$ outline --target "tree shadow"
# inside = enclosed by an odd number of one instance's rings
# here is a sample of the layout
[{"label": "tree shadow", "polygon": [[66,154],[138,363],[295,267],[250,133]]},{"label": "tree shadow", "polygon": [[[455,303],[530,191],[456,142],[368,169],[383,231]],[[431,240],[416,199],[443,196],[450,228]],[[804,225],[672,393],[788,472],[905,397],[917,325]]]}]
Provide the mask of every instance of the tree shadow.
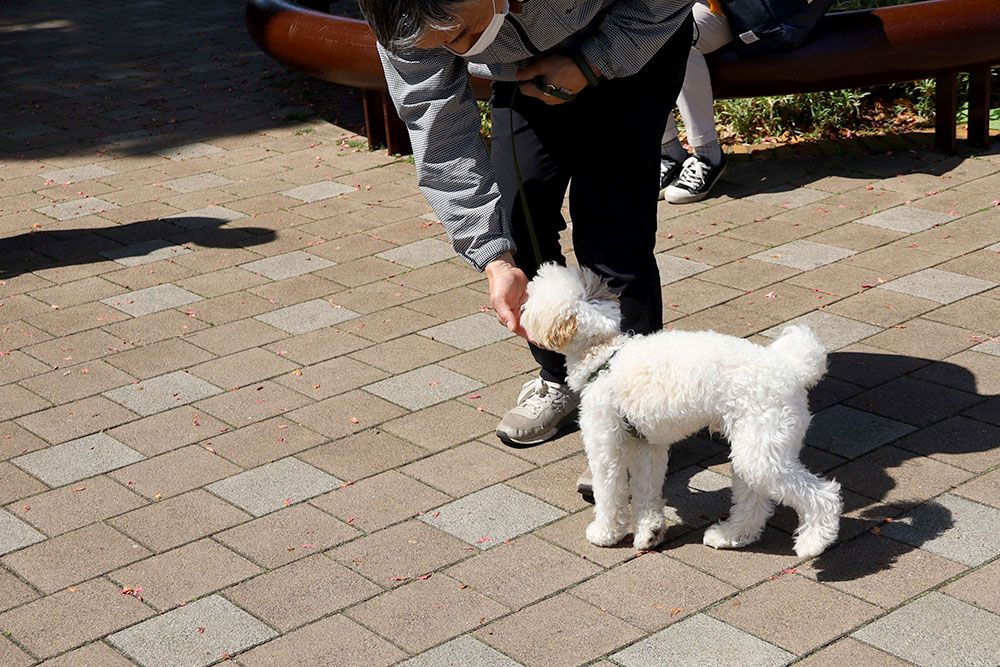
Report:
[{"label": "tree shadow", "polygon": [[245,245],[265,243],[275,239],[275,230],[259,227],[228,228],[220,226],[228,223],[225,219],[203,216],[179,216],[170,218],[146,220],[123,225],[111,224],[107,226],[31,232],[0,239],[0,280],[10,280],[26,273],[111,260],[120,263],[123,268],[174,257],[191,252],[190,244],[205,248],[240,248]]}]

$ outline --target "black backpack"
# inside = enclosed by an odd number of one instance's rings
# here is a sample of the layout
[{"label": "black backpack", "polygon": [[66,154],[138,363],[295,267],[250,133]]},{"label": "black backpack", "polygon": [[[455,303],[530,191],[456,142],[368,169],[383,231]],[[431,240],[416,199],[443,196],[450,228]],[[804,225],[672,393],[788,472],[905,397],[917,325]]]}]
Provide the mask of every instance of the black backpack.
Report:
[{"label": "black backpack", "polygon": [[722,9],[729,22],[734,38],[732,48],[743,57],[752,57],[796,48],[806,40],[835,0],[721,0]]}]

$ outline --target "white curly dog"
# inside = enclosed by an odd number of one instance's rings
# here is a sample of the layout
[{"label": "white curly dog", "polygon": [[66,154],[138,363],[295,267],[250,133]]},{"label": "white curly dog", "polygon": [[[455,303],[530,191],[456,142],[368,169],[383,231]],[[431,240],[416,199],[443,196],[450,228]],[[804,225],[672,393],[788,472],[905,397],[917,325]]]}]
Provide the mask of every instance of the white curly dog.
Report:
[{"label": "white curly dog", "polygon": [[[661,491],[671,445],[706,427],[725,436],[731,445],[733,505],[728,519],[707,529],[703,542],[714,548],[741,547],[758,540],[777,501],[795,508],[800,520],[793,546],[798,557],[817,556],[836,540],[842,506],[839,483],[818,478],[804,467],[798,457],[810,419],[806,390],[821,378],[826,368],[826,352],[808,327],[789,325],[769,347],[714,332],[665,331],[643,336],[620,333],[620,304],[616,295],[592,270],[544,264],[529,284],[521,321],[534,342],[566,355],[569,387],[581,393],[580,422],[585,449],[593,476],[595,519],[586,530],[586,539],[599,546],[615,545],[632,530],[636,549],[650,549],[664,540],[666,525]],[[632,523],[628,511],[630,493],[632,508]]]}]

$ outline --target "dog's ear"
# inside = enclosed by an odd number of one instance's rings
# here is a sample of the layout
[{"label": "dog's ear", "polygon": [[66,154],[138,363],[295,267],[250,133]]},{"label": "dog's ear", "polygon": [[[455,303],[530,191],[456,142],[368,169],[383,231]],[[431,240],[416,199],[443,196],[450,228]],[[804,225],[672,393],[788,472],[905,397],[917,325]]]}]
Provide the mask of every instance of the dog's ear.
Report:
[{"label": "dog's ear", "polygon": [[566,347],[578,330],[577,316],[573,313],[567,313],[554,319],[546,330],[540,333],[539,343],[546,348],[551,350],[558,351]]}]

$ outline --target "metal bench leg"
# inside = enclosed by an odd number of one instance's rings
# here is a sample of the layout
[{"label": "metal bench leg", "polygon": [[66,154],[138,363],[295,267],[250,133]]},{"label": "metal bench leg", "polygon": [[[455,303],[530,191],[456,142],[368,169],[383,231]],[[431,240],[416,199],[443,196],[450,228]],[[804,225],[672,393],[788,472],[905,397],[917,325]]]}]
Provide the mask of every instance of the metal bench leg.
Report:
[{"label": "metal bench leg", "polygon": [[969,143],[977,147],[986,148],[989,144],[990,84],[990,66],[982,66],[969,71],[968,114],[968,137]]},{"label": "metal bench leg", "polygon": [[370,148],[386,145],[386,129],[382,117],[382,109],[384,105],[383,92],[375,90],[364,90],[363,94],[365,126]]},{"label": "metal bench leg", "polygon": [[397,113],[386,93],[376,90],[363,90],[365,124],[370,147],[385,146],[390,155],[400,154],[405,155],[410,154],[412,150],[407,129]]},{"label": "metal bench leg", "polygon": [[936,80],[935,104],[936,108],[935,129],[935,147],[944,152],[954,152],[956,148],[957,72],[939,76]]}]

